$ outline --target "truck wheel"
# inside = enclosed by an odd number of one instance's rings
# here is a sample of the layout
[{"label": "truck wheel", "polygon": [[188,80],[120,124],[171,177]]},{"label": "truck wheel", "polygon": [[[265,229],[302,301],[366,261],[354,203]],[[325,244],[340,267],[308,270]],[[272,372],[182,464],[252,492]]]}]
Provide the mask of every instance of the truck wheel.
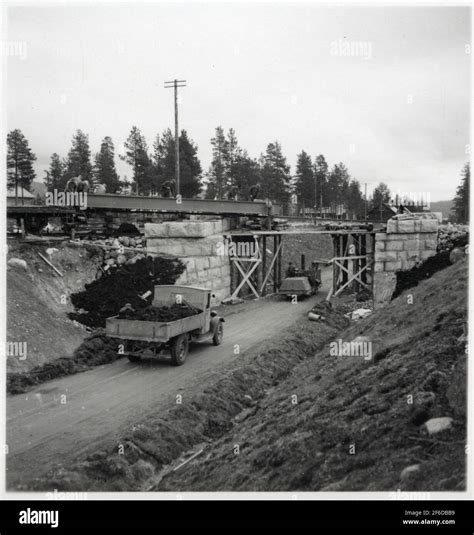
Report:
[{"label": "truck wheel", "polygon": [[212,340],[214,345],[218,346],[222,343],[223,337],[223,325],[222,321],[219,321],[215,332]]},{"label": "truck wheel", "polygon": [[188,353],[189,345],[189,338],[187,334],[183,334],[178,336],[173,339],[170,347],[171,357],[173,365],[179,366],[183,365],[186,359]]},{"label": "truck wheel", "polygon": [[141,356],[139,355],[128,355],[128,357],[129,361],[133,363],[138,362],[141,360]]}]

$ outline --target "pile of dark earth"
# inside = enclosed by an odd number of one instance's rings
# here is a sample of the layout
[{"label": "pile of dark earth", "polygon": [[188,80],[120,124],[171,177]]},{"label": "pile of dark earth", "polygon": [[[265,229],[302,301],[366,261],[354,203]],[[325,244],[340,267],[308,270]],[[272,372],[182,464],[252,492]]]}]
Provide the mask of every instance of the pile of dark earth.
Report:
[{"label": "pile of dark earth", "polygon": [[[133,309],[138,310],[149,307],[153,298],[154,285],[173,285],[185,269],[184,264],[177,259],[149,256],[129,265],[123,265],[115,271],[110,273],[106,272],[102,277],[86,285],[84,290],[71,295],[71,301],[76,311],[68,314],[70,318],[92,328],[105,327],[106,318],[117,315],[125,305],[129,304]],[[140,297],[147,292],[152,292],[146,299]]]},{"label": "pile of dark earth", "polygon": [[451,265],[449,257],[449,252],[443,251],[429,258],[420,265],[414,267],[410,270],[397,272],[397,282],[395,290],[392,297],[393,300],[404,291],[417,285],[420,281],[431,277],[435,273]]},{"label": "pile of dark earth", "polygon": [[119,227],[115,233],[114,231],[114,235],[118,236],[127,235],[140,235],[140,231],[138,230],[136,226],[130,223],[124,222]]},{"label": "pile of dark earth", "polygon": [[162,322],[169,322],[185,318],[203,312],[200,309],[186,304],[174,304],[170,306],[156,307],[149,307],[136,310],[126,309],[119,313],[118,318],[123,319],[128,319],[149,321]]}]

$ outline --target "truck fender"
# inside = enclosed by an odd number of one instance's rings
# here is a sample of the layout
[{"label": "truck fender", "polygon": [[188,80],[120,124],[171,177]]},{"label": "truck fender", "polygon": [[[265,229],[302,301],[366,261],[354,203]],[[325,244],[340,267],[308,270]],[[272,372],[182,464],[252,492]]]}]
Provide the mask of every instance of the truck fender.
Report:
[{"label": "truck fender", "polygon": [[211,317],[210,326],[210,331],[215,332],[220,321],[221,322],[225,322],[225,319],[221,317],[217,316],[216,316],[212,318]]}]

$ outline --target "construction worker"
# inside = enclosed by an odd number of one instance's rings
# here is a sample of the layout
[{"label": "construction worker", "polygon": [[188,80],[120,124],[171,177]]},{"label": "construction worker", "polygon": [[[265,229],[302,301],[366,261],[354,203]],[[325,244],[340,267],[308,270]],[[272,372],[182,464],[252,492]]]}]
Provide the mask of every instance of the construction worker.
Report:
[{"label": "construction worker", "polygon": [[227,194],[227,199],[230,200],[236,200],[239,191],[237,186],[233,185],[234,186],[231,186]]},{"label": "construction worker", "polygon": [[106,186],[103,184],[98,184],[95,188],[94,193],[97,194],[105,194],[106,192]]},{"label": "construction worker", "polygon": [[66,182],[65,192],[69,192],[73,193],[78,192],[83,192],[85,193],[89,191],[90,185],[88,181],[83,179],[81,174],[77,177],[73,177]]},{"label": "construction worker", "polygon": [[81,177],[80,176],[78,177],[73,177],[68,180],[65,187],[65,192],[69,192],[74,193],[77,191],[79,182],[81,181]]},{"label": "construction worker", "polygon": [[90,184],[88,180],[80,180],[80,181],[77,187],[77,192],[81,193],[86,193],[88,192],[90,188]]},{"label": "construction worker", "polygon": [[175,196],[175,185],[173,180],[167,180],[162,184],[161,189],[163,197],[169,198]]},{"label": "construction worker", "polygon": [[249,197],[251,201],[253,201],[257,199],[260,193],[261,188],[259,183],[256,184],[250,187],[249,192]]}]

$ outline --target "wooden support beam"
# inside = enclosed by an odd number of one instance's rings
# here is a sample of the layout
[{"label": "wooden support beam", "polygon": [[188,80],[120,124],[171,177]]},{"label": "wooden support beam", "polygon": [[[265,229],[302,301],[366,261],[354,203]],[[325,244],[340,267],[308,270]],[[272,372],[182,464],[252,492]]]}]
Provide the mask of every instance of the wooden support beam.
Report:
[{"label": "wooden support beam", "polygon": [[239,292],[244,285],[247,284],[257,298],[259,298],[259,295],[252,282],[250,278],[255,270],[259,265],[261,261],[260,259],[255,261],[253,265],[245,272],[239,263],[239,260],[233,259],[235,264],[242,276],[242,280],[237,287],[231,297],[233,298],[237,297]]},{"label": "wooden support beam", "polygon": [[[354,256],[358,257],[360,254],[360,244],[357,235],[352,234],[351,237],[353,248],[355,254]],[[353,261],[353,270],[354,272],[358,272],[360,268],[360,259],[358,258],[354,258]],[[354,290],[357,294],[361,289],[361,286],[357,280],[355,280],[354,283]]]},{"label": "wooden support beam", "polygon": [[273,264],[273,292],[276,293],[278,289],[277,282],[277,252],[278,250],[277,235],[274,235],[274,241],[273,246],[274,258],[272,262]]},{"label": "wooden support beam", "polygon": [[264,278],[260,292],[262,293],[263,289],[266,285],[271,273],[272,273],[272,268],[274,271],[275,267],[275,266],[281,246],[281,243],[275,252],[274,250],[274,252],[273,257],[271,262],[265,275]]},{"label": "wooden support beam", "polygon": [[263,281],[260,290],[261,295],[264,296],[266,295],[266,286],[267,264],[267,239],[265,235],[262,238],[262,279]]},{"label": "wooden support beam", "polygon": [[277,258],[278,266],[278,279],[277,283],[278,285],[278,289],[281,285],[282,277],[282,259],[281,255],[282,247],[282,237],[280,234],[278,237],[278,253],[277,251],[278,259]]},{"label": "wooden support beam", "polygon": [[[361,245],[360,250],[360,254],[364,256],[360,263],[360,267],[366,267],[366,265],[365,256],[367,252],[367,248],[366,235],[364,234],[360,236],[360,241]],[[362,281],[367,284],[367,272],[365,269],[362,273]]]},{"label": "wooden support beam", "polygon": [[[263,275],[261,267],[263,263],[263,256],[265,252],[261,255],[261,262],[258,269],[256,271],[256,285],[257,289],[261,287],[263,278]],[[255,238],[255,239],[259,249],[261,250],[262,239],[261,236],[259,236]],[[259,296],[262,293],[260,292]]]},{"label": "wooden support beam", "polygon": [[[344,256],[347,256],[349,251],[348,252],[349,244],[349,236],[347,235],[343,235],[342,237],[341,235],[342,245],[342,249],[344,252]],[[342,283],[345,284],[348,280],[348,271],[347,269],[342,271]],[[349,263],[346,259],[343,264],[343,266],[347,268]]]},{"label": "wooden support beam", "polygon": [[[347,283],[342,284],[334,294],[335,297],[341,293],[353,280],[357,279],[362,285],[368,289],[370,289],[370,287],[366,284],[361,281],[360,275],[362,271],[361,269],[360,271],[352,275],[346,282]],[[372,262],[370,258],[365,268],[362,269],[367,269],[368,265],[369,267]],[[341,264],[338,265],[344,270],[347,269]],[[349,274],[348,270],[346,274]]]}]

